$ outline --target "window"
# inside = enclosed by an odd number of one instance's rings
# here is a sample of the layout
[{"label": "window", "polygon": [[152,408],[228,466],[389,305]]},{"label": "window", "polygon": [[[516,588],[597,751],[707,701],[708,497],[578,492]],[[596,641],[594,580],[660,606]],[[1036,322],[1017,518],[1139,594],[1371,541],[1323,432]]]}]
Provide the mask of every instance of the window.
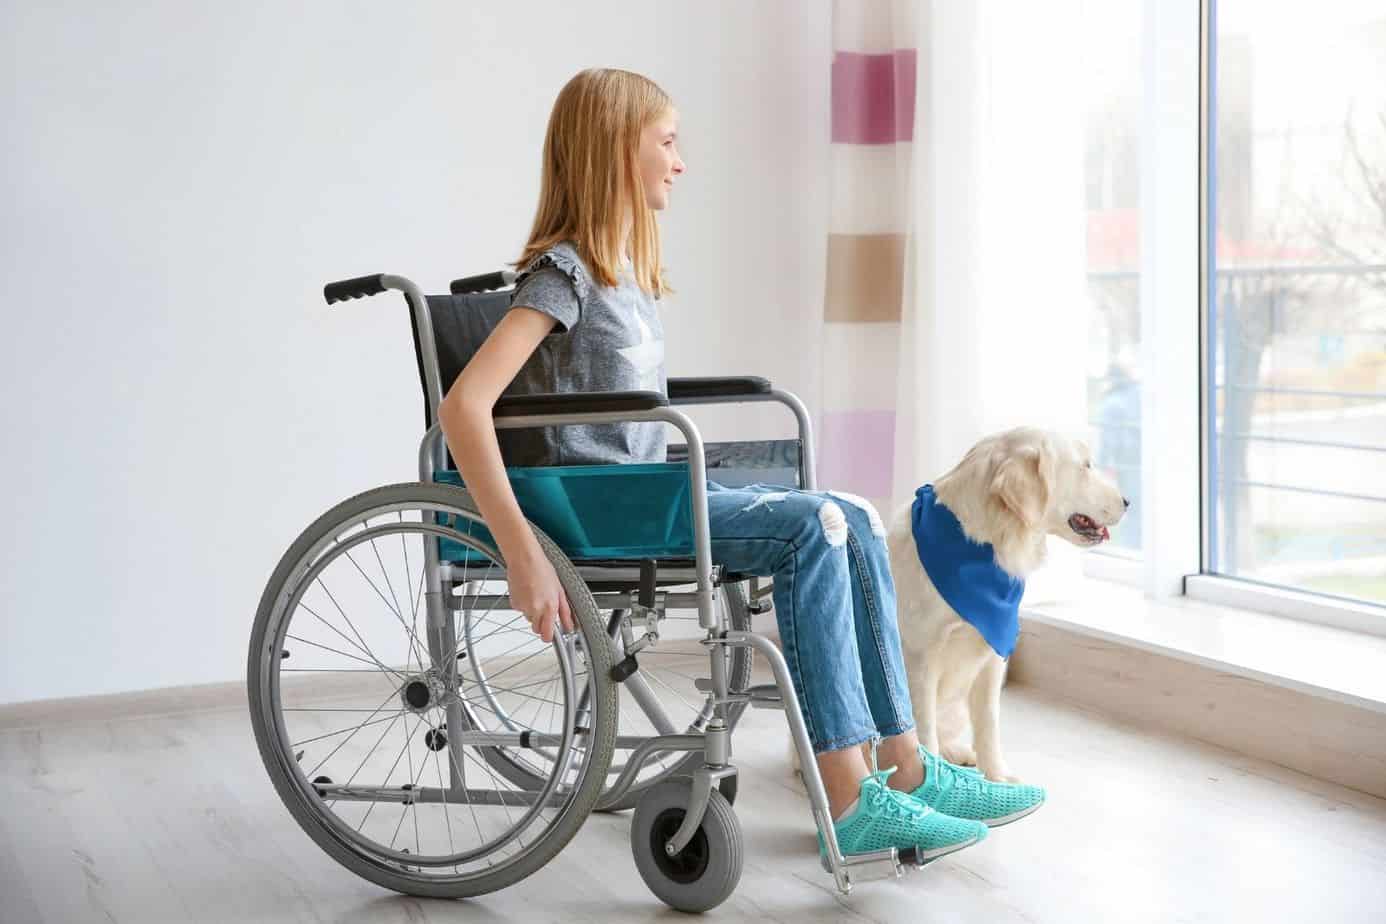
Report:
[{"label": "window", "polygon": [[1207,175],[1210,222],[1207,335],[1208,439],[1207,566],[1213,573],[1376,603],[1386,603],[1386,9],[1378,2],[1323,0],[1309,7],[1244,0],[1217,0],[1214,13],[1211,156]]}]

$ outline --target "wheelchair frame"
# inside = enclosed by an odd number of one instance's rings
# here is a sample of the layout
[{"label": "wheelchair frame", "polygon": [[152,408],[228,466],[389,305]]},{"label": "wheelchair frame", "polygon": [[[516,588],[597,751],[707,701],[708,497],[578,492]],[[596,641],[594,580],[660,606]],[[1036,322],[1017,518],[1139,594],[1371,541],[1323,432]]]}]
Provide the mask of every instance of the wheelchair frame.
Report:
[{"label": "wheelchair frame", "polygon": [[[814,817],[826,845],[825,866],[841,893],[849,893],[855,881],[899,876],[905,868],[919,865],[911,851],[885,850],[844,858],[836,840],[826,794],[784,656],[772,641],[751,631],[729,628],[714,596],[722,575],[711,557],[707,501],[707,466],[701,434],[691,418],[670,404],[722,404],[772,401],[785,405],[796,417],[800,443],[800,481],[807,490],[816,489],[812,424],[807,409],[797,395],[771,387],[765,379],[670,379],[667,396],[653,392],[536,395],[501,398],[494,410],[495,427],[506,429],[628,422],[659,422],[677,427],[687,441],[694,541],[694,568],[664,568],[659,583],[696,585],[692,594],[664,594],[664,604],[696,609],[709,657],[711,680],[697,686],[710,694],[713,712],[702,733],[663,733],[639,740],[618,778],[602,796],[608,805],[627,793],[645,763],[657,752],[703,751],[705,763],[693,773],[691,799],[678,830],[663,845],[669,856],[679,854],[695,835],[707,811],[713,788],[734,774],[727,708],[738,703],[784,708]],[[402,276],[379,274],[327,284],[323,292],[329,304],[392,290],[402,292],[410,309],[430,423],[417,451],[419,479],[430,484],[447,465],[447,448],[436,416],[443,397],[437,345],[427,297],[415,283]],[[438,670],[456,645],[456,625],[445,587],[464,577],[439,558],[438,543],[425,543],[424,593],[429,655]],[[746,647],[763,655],[772,669],[774,688],[729,689],[724,648]],[[638,562],[616,565],[573,562],[585,582],[629,582],[635,580]],[[454,281],[453,294],[498,289],[514,281],[514,273],[500,272]],[[436,793],[414,792],[420,801],[467,795],[456,768],[450,761],[448,789]],[[466,744],[517,745],[522,733],[497,733],[483,742],[472,732]],[[448,707],[452,727],[464,727],[456,702]],[[599,596],[604,604],[631,599],[619,594]],[[464,743],[456,737],[447,745],[458,750]]]}]

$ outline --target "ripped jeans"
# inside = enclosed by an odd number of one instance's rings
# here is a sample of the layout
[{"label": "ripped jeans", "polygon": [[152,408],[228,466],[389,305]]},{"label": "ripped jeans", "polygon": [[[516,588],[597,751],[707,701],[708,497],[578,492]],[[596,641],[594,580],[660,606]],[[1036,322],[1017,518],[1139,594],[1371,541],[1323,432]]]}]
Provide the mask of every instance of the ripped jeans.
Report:
[{"label": "ripped jeans", "polygon": [[915,724],[904,669],[884,525],[877,511],[864,499],[843,492],[803,491],[759,484],[730,489],[709,481],[708,500],[712,559],[726,570],[773,578],[773,599],[781,644],[814,750],[818,754],[909,731]]}]

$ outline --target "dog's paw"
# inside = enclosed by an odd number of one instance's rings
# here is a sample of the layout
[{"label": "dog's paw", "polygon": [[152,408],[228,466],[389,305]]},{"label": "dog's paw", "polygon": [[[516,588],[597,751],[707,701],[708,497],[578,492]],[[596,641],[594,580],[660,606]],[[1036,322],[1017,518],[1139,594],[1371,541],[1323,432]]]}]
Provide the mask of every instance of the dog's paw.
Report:
[{"label": "dog's paw", "polygon": [[1018,784],[1022,782],[1020,778],[1010,773],[1008,769],[1004,767],[998,768],[979,768],[987,779],[994,782],[1013,784]]},{"label": "dog's paw", "polygon": [[942,747],[941,756],[947,761],[956,765],[973,767],[977,765],[977,756],[972,746],[949,744]]}]

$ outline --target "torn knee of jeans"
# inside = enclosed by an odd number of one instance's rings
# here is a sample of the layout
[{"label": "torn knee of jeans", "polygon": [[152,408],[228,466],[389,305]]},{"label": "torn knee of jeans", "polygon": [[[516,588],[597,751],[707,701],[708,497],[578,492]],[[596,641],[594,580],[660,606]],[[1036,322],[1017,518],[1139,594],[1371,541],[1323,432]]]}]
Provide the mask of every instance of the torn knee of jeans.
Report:
[{"label": "torn knee of jeans", "polygon": [[846,502],[862,510],[867,514],[871,530],[874,536],[884,538],[887,532],[882,519],[876,508],[866,499],[854,494],[832,490],[827,493],[831,496]]},{"label": "torn knee of jeans", "polygon": [[824,537],[830,547],[838,547],[843,545],[846,541],[848,529],[846,518],[841,508],[835,503],[828,501],[819,507],[818,516]]},{"label": "torn knee of jeans", "polygon": [[782,502],[789,496],[788,492],[772,492],[758,495],[755,500],[748,506],[742,508],[742,512],[749,512],[763,505],[767,506],[772,503]]}]

